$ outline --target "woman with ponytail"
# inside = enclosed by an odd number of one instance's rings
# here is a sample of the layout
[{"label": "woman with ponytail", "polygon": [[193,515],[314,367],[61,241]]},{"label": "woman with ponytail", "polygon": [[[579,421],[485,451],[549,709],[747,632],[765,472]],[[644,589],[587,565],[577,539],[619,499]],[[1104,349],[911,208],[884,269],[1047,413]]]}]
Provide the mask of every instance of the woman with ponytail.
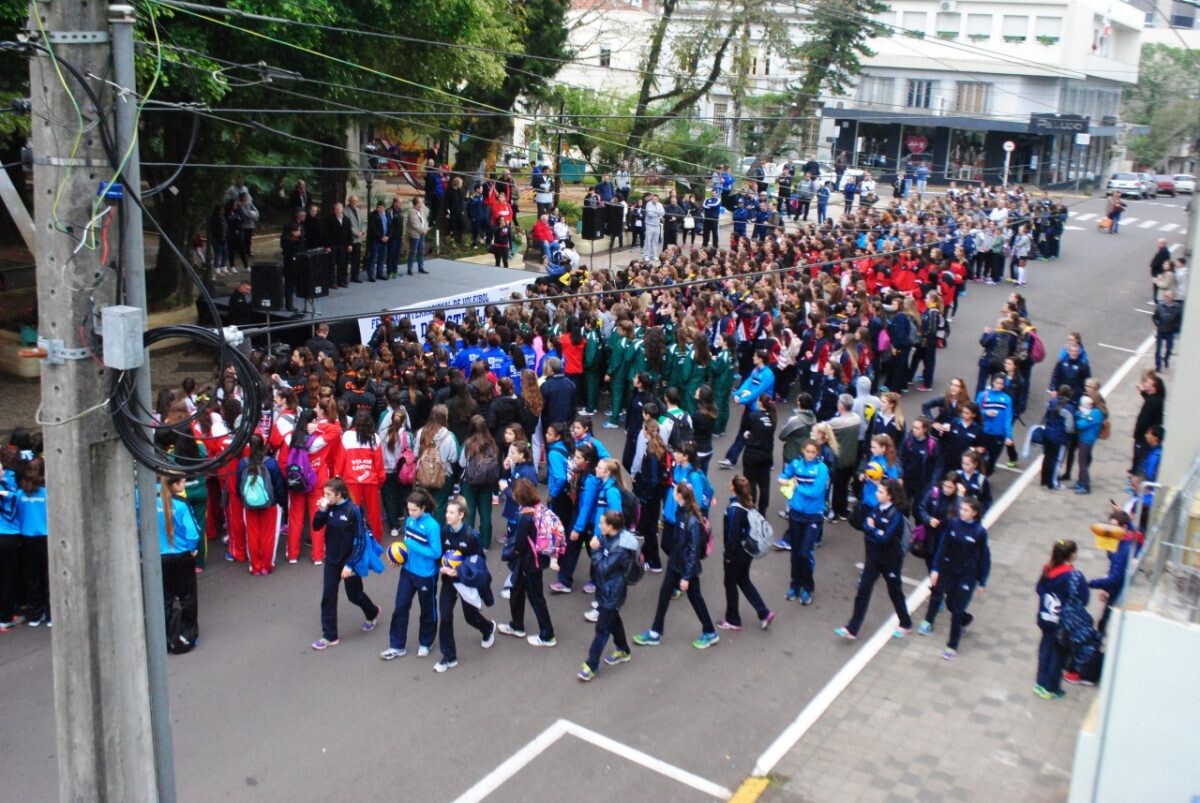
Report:
[{"label": "woman with ponytail", "polygon": [[381,487],[384,481],[383,455],[379,447],[374,418],[371,411],[363,409],[356,413],[352,428],[343,434],[338,463],[333,472],[333,476],[339,476],[346,482],[350,498],[363,510],[368,525],[377,541],[382,543],[383,528]]},{"label": "woman with ponytail", "polygon": [[256,433],[250,437],[247,456],[239,461],[236,477],[236,486],[240,494],[246,488],[247,480],[256,485],[261,482],[261,486],[269,495],[269,501],[263,505],[251,505],[243,498],[250,574],[256,576],[266,576],[274,569],[282,509],[287,499],[287,486],[277,461],[266,453],[266,444],[261,434]]},{"label": "woman with ponytail", "polygon": [[[159,477],[159,495],[156,500],[162,569],[163,595],[166,612],[168,647],[170,652],[186,652],[194,646],[198,638],[198,603],[195,564],[195,557],[201,535],[184,498],[184,477],[179,474]],[[179,601],[181,610],[179,625],[172,633],[172,610],[175,600]]]}]

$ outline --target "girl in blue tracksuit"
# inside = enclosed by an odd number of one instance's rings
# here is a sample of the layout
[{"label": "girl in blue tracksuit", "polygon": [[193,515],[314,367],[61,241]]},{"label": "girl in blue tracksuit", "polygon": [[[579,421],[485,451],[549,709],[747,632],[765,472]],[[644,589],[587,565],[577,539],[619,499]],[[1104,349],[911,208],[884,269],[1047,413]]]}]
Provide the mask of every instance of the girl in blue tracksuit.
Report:
[{"label": "girl in blue tracksuit", "polygon": [[[596,475],[599,458],[593,442],[577,443],[574,458],[575,481],[573,492],[575,499],[575,512],[573,521],[564,521],[564,526],[568,531],[566,552],[559,561],[558,580],[550,585],[551,593],[566,594],[573,590],[573,576],[582,550],[586,547],[593,533],[601,481]],[[594,590],[594,583],[590,577],[585,586],[586,594]]]},{"label": "girl in blue tracksuit", "polygon": [[1089,598],[1088,585],[1085,577],[1072,565],[1078,549],[1072,540],[1058,540],[1053,547],[1049,562],[1044,567],[1036,586],[1039,603],[1037,621],[1041,634],[1038,656],[1037,679],[1032,691],[1042,699],[1057,699],[1066,695],[1061,686],[1063,670],[1068,650],[1059,644],[1058,635],[1063,607],[1074,601],[1086,606]]},{"label": "girl in blue tracksuit", "polygon": [[706,550],[703,517],[691,486],[679,484],[675,487],[672,494],[678,523],[676,542],[671,551],[667,567],[660,590],[654,621],[650,628],[634,637],[634,642],[641,646],[655,646],[660,644],[665,624],[665,615],[671,599],[677,590],[685,592],[702,626],[702,634],[691,644],[698,649],[705,649],[719,641],[719,636],[711,619],[700,589],[701,562]]},{"label": "girl in blue tracksuit", "polygon": [[13,467],[17,465],[17,449],[9,448],[2,453],[3,467],[0,471],[0,632],[5,632],[15,627],[16,605],[20,580],[20,524],[17,505],[17,495],[19,488]]},{"label": "girl in blue tracksuit", "polygon": [[1006,390],[1006,382],[1004,374],[998,373],[992,377],[990,387],[978,394],[976,401],[981,413],[982,421],[982,442],[986,449],[986,473],[991,474],[994,470],[996,462],[1006,445],[1012,449],[1012,398]]},{"label": "girl in blue tracksuit", "polygon": [[903,538],[905,524],[902,509],[906,504],[902,483],[894,478],[885,480],[877,486],[877,506],[869,510],[863,524],[866,555],[851,618],[845,627],[835,628],[835,635],[850,640],[856,639],[866,614],[873,588],[879,577],[883,575],[889,596],[899,620],[898,627],[892,634],[894,638],[903,638],[911,632],[912,624],[902,587],[901,572],[904,555]]},{"label": "girl in blue tracksuit", "polygon": [[593,447],[599,459],[606,459],[611,456],[604,444],[594,437],[592,430],[592,419],[588,417],[578,417],[572,425],[572,435],[576,448],[588,444]]},{"label": "girl in blue tracksuit", "polygon": [[[703,509],[708,482],[701,471],[695,467],[698,459],[694,444],[688,443],[673,452],[674,465],[672,469],[670,484],[672,489],[685,484],[693,489],[693,496],[699,491],[698,505]],[[673,550],[674,544],[678,539],[678,530],[684,523],[678,508],[677,501],[673,493],[668,492],[664,501],[663,516],[662,550],[669,553]]]},{"label": "girl in blue tracksuit", "polygon": [[737,461],[745,445],[744,433],[749,430],[749,418],[751,414],[758,411],[758,400],[762,395],[774,396],[775,375],[769,365],[770,357],[766,350],[757,350],[753,356],[753,367],[733,395],[735,401],[743,407],[742,417],[735,439],[729,448],[725,457],[720,464],[725,469],[731,468]]},{"label": "girl in blue tracksuit", "polygon": [[568,443],[564,439],[563,424],[549,424],[545,430],[547,465],[548,504],[562,522],[570,521],[573,510],[569,485],[571,476],[570,453]]},{"label": "girl in blue tracksuit", "polygon": [[[619,461],[612,457],[598,461],[596,469],[596,476],[599,481],[596,500],[594,517],[590,530],[593,534],[600,533],[600,523],[605,513],[614,510],[622,513],[621,476],[621,466]],[[631,526],[637,522],[629,522]]]},{"label": "girl in blue tracksuit", "polygon": [[[185,479],[181,476],[163,476],[159,478],[160,492],[156,502],[162,572],[163,595],[169,622],[171,609],[176,599],[181,603],[181,629],[174,637],[188,643],[188,649],[198,641],[198,598],[196,581],[195,558],[201,535],[188,505],[184,498]],[[168,509],[171,515],[164,514]]]},{"label": "girl in blue tracksuit", "polygon": [[924,636],[932,632],[933,622],[944,599],[952,618],[950,632],[943,658],[949,660],[955,659],[963,630],[974,618],[966,611],[977,584],[981,592],[986,586],[990,570],[990,553],[987,530],[980,523],[981,507],[978,500],[971,496],[959,501],[958,515],[951,519],[939,543],[930,577],[932,592],[926,615],[918,631]]},{"label": "girl in blue tracksuit", "polygon": [[1090,494],[1090,468],[1094,446],[1099,437],[1106,414],[1094,404],[1094,400],[1085,394],[1080,397],[1078,408],[1075,413],[1076,435],[1078,442],[1078,462],[1079,466],[1078,481],[1075,487],[1076,494]]},{"label": "girl in blue tracksuit", "polygon": [[792,493],[788,503],[788,542],[791,546],[791,583],[786,597],[790,601],[797,599],[805,606],[810,605],[815,589],[814,574],[815,564],[814,549],[822,534],[827,494],[830,478],[828,467],[820,457],[820,449],[815,440],[809,439],[802,445],[802,457],[790,461],[782,471],[779,480],[781,486],[791,485]]},{"label": "girl in blue tracksuit", "polygon": [[985,515],[992,505],[993,497],[989,479],[981,471],[981,458],[977,452],[964,452],[960,462],[962,467],[956,472],[959,496],[971,496],[979,500],[981,505],[981,516]]},{"label": "girl in blue tracksuit", "polygon": [[942,478],[939,484],[929,489],[918,504],[914,512],[914,519],[924,527],[925,538],[922,544],[922,550],[928,572],[933,572],[934,560],[940,540],[950,520],[957,514],[959,501],[957,472],[947,472]]},{"label": "girl in blue tracksuit", "polygon": [[1099,632],[1104,633],[1113,606],[1119,601],[1124,589],[1129,562],[1138,552],[1138,533],[1132,529],[1133,525],[1130,516],[1121,509],[1111,511],[1107,523],[1121,527],[1125,532],[1116,550],[1108,553],[1109,570],[1106,576],[1090,580],[1087,586],[1100,592],[1102,600],[1105,604],[1105,609],[1097,625]]},{"label": "girl in blue tracksuit", "polygon": [[52,626],[49,587],[47,502],[43,464],[41,459],[34,459],[22,468],[16,499],[17,517],[21,538],[20,553],[21,575],[23,579],[26,600],[30,607],[27,617],[28,625],[35,627],[43,623]]},{"label": "girl in blue tracksuit", "polygon": [[[871,456],[868,460],[859,479],[863,482],[862,504],[865,510],[876,509],[879,505],[877,492],[881,483],[890,479],[897,480],[901,479],[901,471],[896,452],[896,447],[889,435],[878,434],[871,438],[870,447]],[[882,471],[883,475],[879,480],[873,480],[868,478],[866,473],[872,466],[876,466]]]},{"label": "girl in blue tracksuit", "polygon": [[417,598],[419,606],[418,658],[429,654],[437,633],[437,613],[435,597],[438,570],[442,555],[441,540],[441,526],[431,513],[437,508],[433,496],[423,489],[417,488],[408,496],[404,540],[409,554],[401,569],[397,588],[395,605],[389,628],[389,647],[381,653],[381,659],[389,661],[406,655],[407,629],[413,598]]}]

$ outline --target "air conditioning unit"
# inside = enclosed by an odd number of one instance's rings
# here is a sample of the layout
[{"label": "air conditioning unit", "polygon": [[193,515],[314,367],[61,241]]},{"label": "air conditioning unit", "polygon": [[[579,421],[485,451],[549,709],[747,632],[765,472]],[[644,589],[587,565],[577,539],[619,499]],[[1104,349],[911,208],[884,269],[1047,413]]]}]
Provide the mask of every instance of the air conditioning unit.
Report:
[{"label": "air conditioning unit", "polygon": [[940,0],[939,5],[939,10],[942,12],[952,12],[956,10],[957,3],[956,0]]}]

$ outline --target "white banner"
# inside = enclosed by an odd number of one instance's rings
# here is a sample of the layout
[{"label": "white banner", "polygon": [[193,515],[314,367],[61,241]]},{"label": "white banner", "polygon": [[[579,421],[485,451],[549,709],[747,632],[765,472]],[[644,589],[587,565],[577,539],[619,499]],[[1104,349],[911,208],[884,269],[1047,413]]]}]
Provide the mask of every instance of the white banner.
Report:
[{"label": "white banner", "polygon": [[[390,313],[397,320],[407,316],[416,329],[419,338],[423,341],[427,330],[433,319],[433,313],[428,311],[406,316],[402,309],[427,309],[433,307],[454,308],[446,310],[445,317],[448,322],[460,323],[464,318],[468,307],[481,308],[489,304],[502,304],[508,302],[515,291],[523,295],[526,287],[537,277],[532,274],[528,278],[467,293],[420,302]],[[376,328],[380,325],[383,313],[370,317],[358,319],[361,342],[368,343]]]}]

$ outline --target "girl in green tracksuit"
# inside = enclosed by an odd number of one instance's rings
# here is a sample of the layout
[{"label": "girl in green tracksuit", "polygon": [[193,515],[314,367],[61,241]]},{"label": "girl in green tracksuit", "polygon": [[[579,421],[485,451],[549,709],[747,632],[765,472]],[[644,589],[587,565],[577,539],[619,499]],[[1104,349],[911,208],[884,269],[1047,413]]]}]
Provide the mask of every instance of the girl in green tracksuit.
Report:
[{"label": "girl in green tracksuit", "polygon": [[730,399],[734,377],[734,360],[729,347],[725,334],[717,334],[716,347],[708,367],[705,383],[712,387],[718,410],[718,415],[715,427],[715,436],[724,435],[730,416]]},{"label": "girl in green tracksuit", "polygon": [[607,370],[606,379],[610,384],[611,408],[609,420],[605,427],[612,428],[619,426],[620,417],[625,407],[625,400],[629,377],[633,367],[633,327],[630,321],[623,319],[609,337],[609,362]]},{"label": "girl in green tracksuit", "polygon": [[603,343],[600,327],[600,318],[592,317],[588,322],[585,333],[584,360],[584,396],[586,409],[590,415],[595,415],[598,409],[600,389],[600,378],[603,372]]}]

